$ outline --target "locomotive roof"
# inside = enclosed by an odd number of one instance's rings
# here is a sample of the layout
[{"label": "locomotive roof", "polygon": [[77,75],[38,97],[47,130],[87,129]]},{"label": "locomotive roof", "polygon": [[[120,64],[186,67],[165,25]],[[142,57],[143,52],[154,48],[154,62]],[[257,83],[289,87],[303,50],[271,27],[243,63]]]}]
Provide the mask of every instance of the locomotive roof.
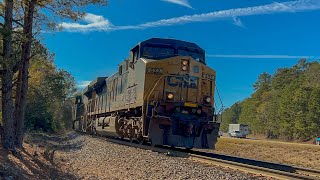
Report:
[{"label": "locomotive roof", "polygon": [[159,38],[153,38],[146,40],[139,43],[139,44],[143,46],[143,45],[150,44],[164,44],[173,46],[174,48],[183,47],[187,47],[196,49],[200,49],[200,50],[204,51],[201,47],[194,43],[180,40],[173,39]]},{"label": "locomotive roof", "polygon": [[105,83],[105,81],[104,80],[108,77],[98,77],[92,81],[89,85],[91,87],[99,86],[100,85]]},{"label": "locomotive roof", "polygon": [[96,79],[91,82],[88,86],[84,88],[83,93],[84,91],[84,94],[88,93],[94,90],[94,88],[96,88],[105,84],[106,83],[105,80],[107,77],[97,77]]}]

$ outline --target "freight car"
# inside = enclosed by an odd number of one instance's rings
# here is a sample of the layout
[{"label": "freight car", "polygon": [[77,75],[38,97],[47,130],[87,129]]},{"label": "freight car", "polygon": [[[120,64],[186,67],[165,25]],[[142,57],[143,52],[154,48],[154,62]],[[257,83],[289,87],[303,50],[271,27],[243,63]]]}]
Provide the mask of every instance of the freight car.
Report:
[{"label": "freight car", "polygon": [[205,51],[194,43],[171,39],[153,38],[142,42],[135,46],[130,52],[129,58],[120,63],[118,67],[118,71],[110,77],[99,77],[95,80],[91,82],[81,95],[76,96],[73,117],[73,124],[75,130],[96,134],[130,139],[132,141],[138,141],[142,143],[147,141],[154,145],[165,145],[189,148],[213,148],[217,140],[220,124],[214,109],[214,99],[216,72],[206,65],[205,56]]}]

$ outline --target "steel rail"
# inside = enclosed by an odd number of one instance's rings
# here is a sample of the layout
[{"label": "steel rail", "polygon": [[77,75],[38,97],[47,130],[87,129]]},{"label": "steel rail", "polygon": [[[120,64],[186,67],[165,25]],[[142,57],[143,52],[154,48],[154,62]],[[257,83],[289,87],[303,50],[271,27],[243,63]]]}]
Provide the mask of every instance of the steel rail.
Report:
[{"label": "steel rail", "polygon": [[[170,156],[184,157],[196,161],[212,165],[225,167],[262,176],[270,177],[280,179],[291,179],[320,180],[320,170],[282,164],[251,159],[244,158],[226,155],[206,152],[195,150],[188,150],[180,148],[175,148],[164,146],[159,146],[153,147],[149,144],[145,144],[133,143],[128,140],[123,139],[123,140],[110,137],[92,136],[96,138],[102,139],[109,142],[141,149],[155,151],[155,152],[164,153]],[[82,134],[87,134],[85,133],[79,132]]]}]

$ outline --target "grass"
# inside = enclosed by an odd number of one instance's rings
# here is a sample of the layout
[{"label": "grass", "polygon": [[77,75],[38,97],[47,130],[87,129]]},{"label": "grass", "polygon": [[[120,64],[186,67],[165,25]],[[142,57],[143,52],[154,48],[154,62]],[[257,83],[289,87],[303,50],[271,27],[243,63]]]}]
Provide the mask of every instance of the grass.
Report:
[{"label": "grass", "polygon": [[320,169],[320,146],[315,145],[311,144],[305,144],[284,142],[265,140],[259,140],[241,139],[221,137],[218,141],[215,152],[223,154],[237,156],[247,158],[260,160],[273,162],[293,165],[305,167],[309,168]]}]

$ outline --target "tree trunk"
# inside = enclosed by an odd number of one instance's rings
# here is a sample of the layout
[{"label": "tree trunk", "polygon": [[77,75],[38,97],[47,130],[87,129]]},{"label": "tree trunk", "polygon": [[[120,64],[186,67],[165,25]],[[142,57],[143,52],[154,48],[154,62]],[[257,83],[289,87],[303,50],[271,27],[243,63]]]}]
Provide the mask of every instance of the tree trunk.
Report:
[{"label": "tree trunk", "polygon": [[15,149],[14,142],[14,119],[13,115],[14,109],[12,97],[12,82],[13,74],[12,70],[8,69],[10,70],[4,70],[3,73],[4,71],[2,78],[2,113],[4,137],[3,136],[4,141],[2,142],[4,146],[4,148],[8,149],[13,150]]},{"label": "tree trunk", "polygon": [[18,81],[16,95],[16,109],[15,114],[16,130],[16,134],[15,143],[17,147],[21,148],[23,143],[24,131],[24,122],[25,114],[26,100],[28,88],[29,65],[29,61],[31,56],[31,48],[33,37],[33,22],[35,6],[36,0],[30,0],[26,5],[26,11],[24,19],[24,23],[23,32],[26,37],[26,41],[23,42],[21,48],[22,48],[21,63],[22,61],[20,68],[18,77]]},{"label": "tree trunk", "polygon": [[12,95],[12,86],[13,72],[12,67],[13,69],[12,50],[12,28],[13,6],[13,0],[5,0],[5,13],[3,33],[2,32],[3,40],[3,62],[1,62],[3,66],[3,73],[1,78],[2,80],[2,114],[4,133],[4,140],[3,144],[5,149],[15,150],[14,139],[14,119],[13,115],[14,109]]}]

